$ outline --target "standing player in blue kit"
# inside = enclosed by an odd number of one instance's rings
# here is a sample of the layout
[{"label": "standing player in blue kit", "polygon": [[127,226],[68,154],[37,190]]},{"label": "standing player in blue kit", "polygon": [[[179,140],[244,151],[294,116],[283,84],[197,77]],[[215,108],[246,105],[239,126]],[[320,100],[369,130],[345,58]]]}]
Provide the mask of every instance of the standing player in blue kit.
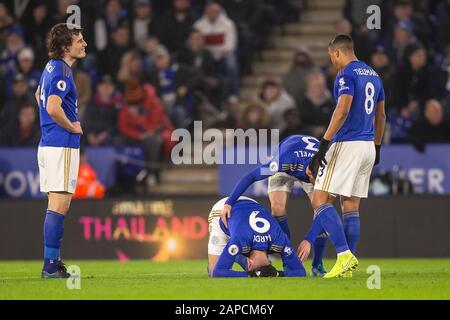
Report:
[{"label": "standing player in blue kit", "polygon": [[[385,97],[381,79],[375,71],[363,62],[359,61],[355,55],[353,41],[349,35],[338,35],[329,43],[329,55],[333,64],[339,71],[336,77],[334,88],[334,94],[337,104],[329,125],[320,143],[320,147],[312,161],[319,161],[320,167],[315,183],[312,204],[315,214],[313,225],[308,235],[309,239],[314,239],[321,232],[322,228],[328,233],[336,248],[338,255],[337,261],[333,268],[323,277],[330,278],[341,276],[351,276],[351,271],[356,268],[358,261],[354,255],[360,231],[359,208],[361,198],[367,198],[372,167],[380,162],[380,149],[386,121],[384,101]],[[335,209],[330,201],[330,197],[339,195],[343,214],[343,226]],[[300,246],[300,256],[304,259],[309,253],[311,245],[306,239]]]},{"label": "standing player in blue kit", "polygon": [[41,278],[68,278],[70,275],[61,259],[60,250],[64,229],[64,219],[69,209],[72,197],[76,187],[79,163],[80,136],[83,132],[78,118],[77,93],[72,71],[72,66],[77,60],[86,57],[86,43],[83,38],[82,30],[79,26],[63,23],[54,26],[48,35],[47,46],[50,58],[41,77],[35,96],[40,109],[40,123],[42,135],[38,151],[38,160],[40,179],[40,191],[48,194],[48,204],[44,224],[44,263]]}]

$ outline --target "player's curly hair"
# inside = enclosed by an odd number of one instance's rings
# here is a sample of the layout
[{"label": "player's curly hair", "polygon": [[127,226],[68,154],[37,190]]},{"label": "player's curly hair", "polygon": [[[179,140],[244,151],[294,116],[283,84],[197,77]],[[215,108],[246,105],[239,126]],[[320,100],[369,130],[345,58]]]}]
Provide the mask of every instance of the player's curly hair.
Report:
[{"label": "player's curly hair", "polygon": [[59,23],[52,27],[47,37],[47,43],[48,55],[50,59],[62,59],[64,55],[66,49],[72,45],[72,39],[73,35],[77,35],[84,30],[79,26],[71,24],[63,23]]}]

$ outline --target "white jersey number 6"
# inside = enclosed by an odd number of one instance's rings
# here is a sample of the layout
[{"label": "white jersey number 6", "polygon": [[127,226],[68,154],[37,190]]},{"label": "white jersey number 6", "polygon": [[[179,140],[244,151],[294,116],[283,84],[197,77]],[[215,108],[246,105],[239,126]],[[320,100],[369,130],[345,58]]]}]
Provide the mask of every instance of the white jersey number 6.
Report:
[{"label": "white jersey number 6", "polygon": [[[261,212],[259,211],[253,211],[250,216],[249,219],[249,224],[251,228],[255,231],[259,233],[266,233],[270,228],[270,222],[266,219],[258,217],[256,216]],[[261,224],[263,225],[259,227],[257,224],[259,222]]]}]

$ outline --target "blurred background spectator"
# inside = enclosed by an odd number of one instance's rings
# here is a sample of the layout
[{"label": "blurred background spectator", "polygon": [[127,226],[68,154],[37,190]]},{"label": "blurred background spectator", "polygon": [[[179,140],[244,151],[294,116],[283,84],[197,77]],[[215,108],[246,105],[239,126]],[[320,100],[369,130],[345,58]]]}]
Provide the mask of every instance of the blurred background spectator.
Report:
[{"label": "blurred background spectator", "polygon": [[299,113],[301,120],[301,122],[304,126],[304,132],[315,137],[320,139],[325,132],[334,109],[335,104],[330,92],[326,86],[326,81],[324,75],[319,71],[317,71],[308,73],[306,84],[306,91],[305,96],[298,106]]},{"label": "blurred background spectator", "polygon": [[285,129],[286,124],[283,117],[286,112],[287,111],[296,107],[294,99],[282,88],[280,84],[272,80],[266,80],[262,85],[260,96],[261,101],[265,104],[270,121],[269,125],[271,129],[278,129],[281,131]]}]

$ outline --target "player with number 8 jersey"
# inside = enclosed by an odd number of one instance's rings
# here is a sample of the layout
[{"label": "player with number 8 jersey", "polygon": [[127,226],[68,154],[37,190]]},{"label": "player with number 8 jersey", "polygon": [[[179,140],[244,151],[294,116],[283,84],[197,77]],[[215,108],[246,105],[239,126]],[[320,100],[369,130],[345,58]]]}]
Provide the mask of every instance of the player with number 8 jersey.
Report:
[{"label": "player with number 8 jersey", "polygon": [[[318,162],[320,166],[315,183],[312,204],[315,211],[315,219],[307,238],[313,239],[323,228],[334,244],[338,255],[338,259],[334,267],[323,277],[330,278],[341,276],[351,276],[351,271],[357,268],[358,262],[355,256],[356,246],[360,231],[359,208],[361,198],[367,198],[372,167],[380,161],[380,148],[386,120],[384,101],[385,97],[381,79],[373,69],[356,57],[352,38],[347,35],[338,35],[329,43],[328,52],[332,63],[339,71],[336,77],[334,89],[334,94],[337,104],[329,125],[320,143],[320,147],[313,160]],[[330,200],[330,195],[340,196],[341,207],[343,216],[343,225]]]}]

